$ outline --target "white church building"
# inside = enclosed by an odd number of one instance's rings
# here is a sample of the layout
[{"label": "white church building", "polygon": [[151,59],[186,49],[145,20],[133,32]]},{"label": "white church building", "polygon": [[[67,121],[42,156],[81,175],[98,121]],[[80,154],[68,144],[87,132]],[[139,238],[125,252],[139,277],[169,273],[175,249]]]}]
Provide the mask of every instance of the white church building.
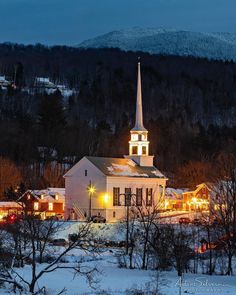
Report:
[{"label": "white church building", "polygon": [[143,124],[142,101],[141,81],[140,62],[138,64],[137,98],[135,127],[130,131],[131,135],[129,143],[129,155],[124,156],[124,158],[113,158],[85,156],[64,175],[65,179],[65,219],[82,220],[90,217],[94,215],[106,217],[104,218],[110,222],[125,219],[127,206],[148,206],[156,209],[160,209],[164,208],[165,188],[167,179],[153,164],[153,160],[154,156],[149,155],[149,148],[148,133]]}]

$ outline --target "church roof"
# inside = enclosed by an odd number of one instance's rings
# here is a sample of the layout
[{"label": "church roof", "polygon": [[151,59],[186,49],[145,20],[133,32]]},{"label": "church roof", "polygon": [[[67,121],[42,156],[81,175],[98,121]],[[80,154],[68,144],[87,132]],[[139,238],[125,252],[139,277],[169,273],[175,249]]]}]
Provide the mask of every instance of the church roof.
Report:
[{"label": "church roof", "polygon": [[157,168],[153,166],[149,167],[140,166],[136,164],[133,160],[124,158],[116,158],[96,157],[86,156],[87,159],[94,165],[104,174],[107,176],[111,176],[132,177],[155,178],[165,178],[165,177]]}]

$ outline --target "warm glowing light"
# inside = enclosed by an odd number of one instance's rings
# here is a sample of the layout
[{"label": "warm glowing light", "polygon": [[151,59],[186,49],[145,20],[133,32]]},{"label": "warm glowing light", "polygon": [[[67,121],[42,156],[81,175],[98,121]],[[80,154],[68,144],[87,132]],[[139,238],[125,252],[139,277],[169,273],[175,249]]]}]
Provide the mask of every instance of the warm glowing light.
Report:
[{"label": "warm glowing light", "polygon": [[91,195],[92,194],[95,192],[95,187],[91,185],[91,186],[88,187],[88,191]]},{"label": "warm glowing light", "polygon": [[35,211],[39,210],[39,203],[38,202],[34,202],[34,209]]},{"label": "warm glowing light", "polygon": [[195,197],[193,197],[192,200],[193,203],[197,203],[197,198]]},{"label": "warm glowing light", "polygon": [[48,210],[52,211],[53,209],[53,203],[49,202],[51,203],[48,203]]},{"label": "warm glowing light", "polygon": [[104,196],[104,201],[106,204],[109,200],[109,195],[106,193]]}]

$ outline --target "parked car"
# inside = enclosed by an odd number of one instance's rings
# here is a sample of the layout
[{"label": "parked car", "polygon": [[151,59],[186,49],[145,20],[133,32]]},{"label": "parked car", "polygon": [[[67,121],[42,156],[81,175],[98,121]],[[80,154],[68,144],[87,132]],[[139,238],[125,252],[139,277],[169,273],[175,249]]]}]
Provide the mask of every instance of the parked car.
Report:
[{"label": "parked car", "polygon": [[106,221],[105,217],[99,215],[95,215],[91,217],[91,221],[95,223],[105,223]]},{"label": "parked car", "polygon": [[56,239],[52,240],[51,245],[56,246],[64,246],[64,248],[67,244],[67,241],[65,239],[59,238],[60,239]]},{"label": "parked car", "polygon": [[202,225],[203,221],[202,223],[201,219],[197,218],[194,218],[192,221],[193,226],[194,225],[198,225],[196,226],[201,225]]},{"label": "parked car", "polygon": [[179,219],[179,224],[190,224],[191,222],[190,218],[186,217],[182,217],[180,218]]}]

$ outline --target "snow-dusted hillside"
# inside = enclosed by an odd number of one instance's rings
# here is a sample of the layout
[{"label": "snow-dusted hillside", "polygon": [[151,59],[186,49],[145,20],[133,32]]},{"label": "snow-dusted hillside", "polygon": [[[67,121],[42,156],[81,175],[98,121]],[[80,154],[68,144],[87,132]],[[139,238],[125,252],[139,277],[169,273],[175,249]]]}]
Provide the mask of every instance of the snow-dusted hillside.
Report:
[{"label": "snow-dusted hillside", "polygon": [[119,48],[126,51],[130,50],[133,51],[141,51],[148,52],[152,54],[159,54],[187,56],[205,57],[210,59],[231,60],[236,60],[236,33],[205,33],[199,32],[181,31],[173,29],[153,28],[144,29],[135,27],[131,29],[125,29],[117,31],[113,31],[104,35],[99,36],[93,39],[87,40],[78,45],[79,47],[86,48]]}]

